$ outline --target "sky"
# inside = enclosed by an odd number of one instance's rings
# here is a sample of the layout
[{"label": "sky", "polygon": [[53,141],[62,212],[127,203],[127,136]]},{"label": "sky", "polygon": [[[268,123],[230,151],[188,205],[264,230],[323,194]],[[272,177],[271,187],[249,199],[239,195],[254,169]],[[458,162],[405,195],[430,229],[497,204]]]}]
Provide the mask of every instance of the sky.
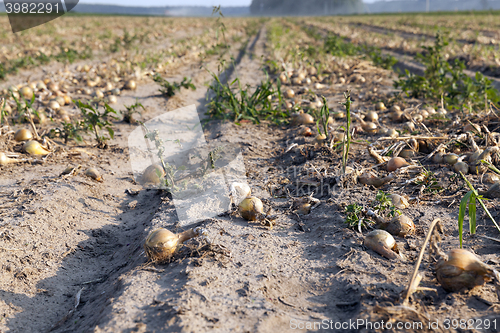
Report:
[{"label": "sky", "polygon": [[[249,6],[252,0],[80,0],[80,3],[93,4],[109,4],[127,6],[209,6],[209,7],[218,5],[225,6]],[[364,0],[364,2],[373,2],[377,0]]]}]

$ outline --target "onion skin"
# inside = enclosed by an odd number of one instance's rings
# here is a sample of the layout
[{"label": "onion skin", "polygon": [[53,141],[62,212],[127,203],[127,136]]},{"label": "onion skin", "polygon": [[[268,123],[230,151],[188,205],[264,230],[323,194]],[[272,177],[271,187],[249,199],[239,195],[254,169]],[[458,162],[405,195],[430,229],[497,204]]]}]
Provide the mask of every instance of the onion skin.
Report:
[{"label": "onion skin", "polygon": [[408,166],[410,165],[404,158],[398,157],[394,157],[390,159],[387,164],[387,171],[392,172],[402,167]]},{"label": "onion skin", "polygon": [[400,258],[393,250],[397,249],[396,243],[392,235],[386,231],[382,230],[374,230],[367,234],[364,240],[363,245],[372,250],[378,253],[384,257],[391,260],[399,259]]},{"label": "onion skin", "polygon": [[254,221],[258,219],[262,214],[263,216],[263,206],[262,202],[259,198],[253,197],[252,196],[244,199],[239,205],[239,212],[241,216],[245,219],[249,221]]},{"label": "onion skin", "polygon": [[457,292],[466,289],[471,289],[477,286],[481,286],[486,282],[490,280],[493,275],[493,269],[489,266],[485,264],[474,254],[464,249],[454,249],[448,253],[448,258],[443,258],[436,264],[436,272],[437,280],[446,291],[451,292]]},{"label": "onion skin", "polygon": [[175,234],[168,230],[163,228],[155,230],[149,234],[145,242],[144,247],[147,256],[150,260],[161,263],[167,262],[182,244],[186,241],[199,235],[192,228],[179,234]]}]

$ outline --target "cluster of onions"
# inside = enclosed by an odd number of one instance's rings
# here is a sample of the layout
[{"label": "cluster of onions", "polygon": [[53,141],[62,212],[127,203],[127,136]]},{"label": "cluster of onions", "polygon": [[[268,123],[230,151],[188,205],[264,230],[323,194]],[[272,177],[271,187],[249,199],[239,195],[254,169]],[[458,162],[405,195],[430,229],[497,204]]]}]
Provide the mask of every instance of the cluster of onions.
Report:
[{"label": "cluster of onions", "polygon": [[175,234],[164,228],[160,228],[151,232],[146,239],[144,245],[145,253],[149,260],[160,263],[164,263],[169,261],[177,250],[181,247],[184,242],[190,239],[198,236],[204,233],[204,230],[200,228],[190,229],[178,234]]}]

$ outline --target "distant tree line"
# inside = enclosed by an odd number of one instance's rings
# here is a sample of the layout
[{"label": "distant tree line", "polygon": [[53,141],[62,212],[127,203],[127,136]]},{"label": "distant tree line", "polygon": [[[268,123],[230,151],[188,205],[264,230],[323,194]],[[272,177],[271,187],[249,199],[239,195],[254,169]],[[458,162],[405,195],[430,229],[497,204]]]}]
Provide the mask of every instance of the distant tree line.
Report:
[{"label": "distant tree line", "polygon": [[252,0],[250,7],[251,14],[256,15],[328,15],[341,14],[360,13],[364,11],[364,5],[362,0]]}]

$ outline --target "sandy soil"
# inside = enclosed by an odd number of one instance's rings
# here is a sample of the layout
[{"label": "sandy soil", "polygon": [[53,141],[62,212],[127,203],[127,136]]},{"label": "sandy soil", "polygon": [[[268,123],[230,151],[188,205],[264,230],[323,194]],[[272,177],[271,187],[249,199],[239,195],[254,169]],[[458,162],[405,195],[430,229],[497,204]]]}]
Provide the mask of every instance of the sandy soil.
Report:
[{"label": "sandy soil", "polygon": [[[170,196],[163,191],[143,189],[133,178],[128,158],[127,136],[136,126],[116,123],[116,138],[107,150],[84,146],[85,151],[75,155],[68,149],[39,162],[2,167],[0,181],[0,261],[2,269],[0,283],[0,331],[11,332],[285,332],[326,330],[348,332],[383,331],[365,325],[336,329],[334,325],[359,320],[412,324],[416,319],[407,313],[389,313],[384,309],[397,303],[409,280],[424,237],[431,221],[439,216],[445,231],[440,245],[445,251],[458,246],[457,225],[458,205],[464,191],[451,183],[442,184],[449,190],[444,196],[426,197],[404,210],[415,222],[417,230],[414,235],[396,240],[407,261],[390,261],[363,246],[363,235],[345,226],[344,206],[352,202],[369,203],[378,192],[372,187],[350,184],[342,188],[336,182],[340,156],[337,151],[313,145],[312,138],[298,137],[296,128],[210,121],[204,134],[209,142],[238,144],[242,150],[249,183],[255,196],[261,198],[267,211],[276,217],[274,228],[245,221],[236,212],[228,212],[198,224],[208,231],[207,239],[194,239],[187,242],[169,264],[161,265],[148,263],[143,250],[144,239],[154,228],[163,227],[176,232],[182,231]],[[476,331],[472,329],[445,329],[445,319],[498,319],[498,300],[492,284],[461,293],[446,293],[437,283],[429,257],[425,256],[421,269],[424,275],[422,286],[435,289],[418,292],[411,297],[411,306],[426,317],[422,329],[404,329],[408,332],[431,331],[429,322],[439,320],[439,331]],[[193,63],[179,69],[175,81],[189,74],[197,87],[196,91],[185,90],[168,100],[157,94],[157,85],[151,81],[120,97],[116,110],[134,103],[136,98],[148,109],[142,116],[146,120],[185,105],[196,104],[200,117],[204,118],[207,89],[203,85],[211,80],[209,73]],[[256,85],[263,77],[260,58],[266,52],[264,28],[239,55],[234,51],[236,69],[227,73],[228,81],[240,74],[245,83]],[[392,73],[381,70],[366,74],[367,82],[362,85],[350,84],[358,108],[367,108],[391,90]],[[494,267],[499,267],[498,243],[480,238],[465,237],[465,245]],[[81,175],[60,178],[60,173],[69,165],[93,166],[103,173],[103,183]],[[306,216],[293,213],[292,199],[312,193],[321,203]],[[341,110],[339,103],[346,86],[338,84],[324,89],[332,110]],[[351,158],[355,164],[367,166],[373,164],[364,144],[354,144]],[[404,185],[405,177],[399,175],[395,181],[382,187],[385,192],[400,191],[412,196],[418,190]],[[480,233],[496,237],[495,230],[485,218],[478,221]],[[441,165],[431,165],[430,169],[446,179],[452,172]],[[297,183],[307,178],[322,184],[311,189]],[[487,203],[496,218],[498,214],[496,199]],[[352,65],[360,60],[345,60]],[[483,331],[494,332],[500,330],[491,328]],[[292,143],[299,146],[288,151]]]}]

